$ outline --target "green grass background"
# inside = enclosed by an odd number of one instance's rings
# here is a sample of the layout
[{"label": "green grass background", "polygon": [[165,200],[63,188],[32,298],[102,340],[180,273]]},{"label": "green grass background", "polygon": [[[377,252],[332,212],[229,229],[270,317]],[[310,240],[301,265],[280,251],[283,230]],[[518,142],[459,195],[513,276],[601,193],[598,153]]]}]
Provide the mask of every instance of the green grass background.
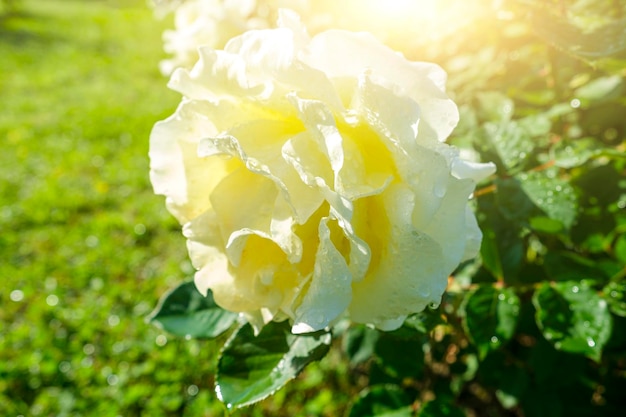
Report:
[{"label": "green grass background", "polygon": [[[166,88],[166,80],[156,68],[161,57],[161,32],[172,22],[156,19],[143,0],[23,0],[15,12],[0,12],[0,297],[0,416],[210,416],[226,414],[213,392],[214,364],[219,343],[175,339],[144,322],[163,292],[193,275],[178,225],[165,209],[163,197],[153,195],[148,176],[148,138],[152,124],[172,113],[180,97]],[[348,377],[335,353],[309,368],[295,383],[259,405],[239,411],[235,415],[339,415],[360,385]]]}]

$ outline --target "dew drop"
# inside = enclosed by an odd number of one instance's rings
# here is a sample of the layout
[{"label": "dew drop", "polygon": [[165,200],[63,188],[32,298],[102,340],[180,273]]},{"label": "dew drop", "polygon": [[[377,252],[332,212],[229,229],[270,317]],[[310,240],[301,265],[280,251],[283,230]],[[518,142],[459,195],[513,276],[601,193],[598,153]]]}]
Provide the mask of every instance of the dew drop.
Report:
[{"label": "dew drop", "polygon": [[192,396],[196,396],[198,394],[199,390],[198,386],[191,384],[187,389],[187,391],[188,395]]},{"label": "dew drop", "polygon": [[120,322],[120,320],[119,316],[115,315],[110,315],[108,318],[108,322],[109,326],[113,327],[117,326]]},{"label": "dew drop", "polygon": [[436,184],[433,188],[433,193],[436,197],[440,198],[444,197],[444,196],[446,192],[446,186],[442,184]]},{"label": "dew drop", "polygon": [[24,292],[20,290],[13,290],[10,294],[10,299],[15,302],[19,302],[23,300],[24,298]]},{"label": "dew drop", "polygon": [[66,361],[63,361],[59,363],[58,367],[60,371],[60,372],[65,373],[69,372],[71,370],[71,366],[70,362]]},{"label": "dew drop", "polygon": [[592,324],[588,321],[584,321],[583,324],[584,327],[589,328],[591,325]]},{"label": "dew drop", "polygon": [[85,239],[85,243],[87,247],[92,248],[96,247],[99,243],[99,240],[97,236],[91,235]]},{"label": "dew drop", "polygon": [[503,301],[507,298],[506,297],[505,294],[501,293],[498,296],[498,300]]},{"label": "dew drop", "polygon": [[119,378],[114,374],[112,374],[107,377],[107,383],[112,386],[117,384],[119,382]]},{"label": "dew drop", "polygon": [[571,290],[573,294],[574,293],[578,293],[580,289],[579,288],[578,286],[573,286]]},{"label": "dew drop", "polygon": [[494,336],[492,336],[490,340],[491,343],[494,344],[499,342],[499,341],[498,337]]},{"label": "dew drop", "polygon": [[92,344],[88,344],[90,343],[83,345],[83,352],[87,355],[92,355],[95,351],[95,346]]},{"label": "dew drop", "polygon": [[158,335],[156,338],[155,342],[157,345],[162,347],[163,346],[167,343],[167,337],[164,335]]},{"label": "dew drop", "polygon": [[596,346],[596,342],[590,337],[589,337],[585,340],[587,340],[587,345],[590,347],[594,347]]},{"label": "dew drop", "polygon": [[46,298],[46,302],[49,306],[53,307],[57,305],[59,301],[59,299],[57,295],[51,294]]},{"label": "dew drop", "polygon": [[90,368],[93,364],[93,358],[90,356],[86,356],[81,362],[81,366],[85,368]]}]

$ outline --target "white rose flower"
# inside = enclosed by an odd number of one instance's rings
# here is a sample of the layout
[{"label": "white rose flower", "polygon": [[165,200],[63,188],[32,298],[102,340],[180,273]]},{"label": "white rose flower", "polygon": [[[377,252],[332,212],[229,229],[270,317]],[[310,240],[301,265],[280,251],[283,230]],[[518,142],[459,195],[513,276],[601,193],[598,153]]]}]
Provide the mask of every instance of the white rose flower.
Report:
[{"label": "white rose flower", "polygon": [[444,94],[445,72],[434,64],[409,61],[368,34],[331,30],[310,38],[293,12],[281,11],[278,28],[247,32],[231,40],[222,51],[200,47],[200,60],[191,71],[180,69],[173,74],[169,86],[185,96],[173,116],[156,124],[150,138],[151,178],[156,193],[167,196],[167,207],[183,225],[190,255],[197,272],[194,279],[201,293],[211,289],[217,303],[226,309],[243,313],[257,329],[271,320],[291,319],[294,334],[326,328],[347,311],[354,322],[371,324],[386,330],[398,328],[406,317],[440,301],[449,275],[460,262],[477,254],[482,236],[467,200],[478,181],[494,171],[493,164],[468,163],[460,159],[458,150],[443,143],[458,122],[457,106]]}]

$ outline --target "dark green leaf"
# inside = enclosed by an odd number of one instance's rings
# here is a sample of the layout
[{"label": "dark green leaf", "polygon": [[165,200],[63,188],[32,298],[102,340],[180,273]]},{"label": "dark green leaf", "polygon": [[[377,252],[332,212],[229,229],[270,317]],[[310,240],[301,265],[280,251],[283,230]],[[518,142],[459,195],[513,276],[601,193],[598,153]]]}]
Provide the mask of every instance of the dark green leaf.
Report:
[{"label": "dark green leaf", "polygon": [[394,385],[384,385],[382,386],[375,386],[364,389],[359,395],[357,399],[352,405],[348,414],[349,417],[408,417],[413,416],[412,404],[412,400],[404,391],[401,387]]},{"label": "dark green leaf", "polygon": [[621,262],[625,265],[626,265],[626,234],[622,234],[617,238],[615,242],[614,249],[615,257]]},{"label": "dark green leaf", "polygon": [[498,289],[491,285],[482,285],[468,295],[463,305],[465,316],[464,324],[468,334],[478,350],[480,357],[484,358],[489,351],[496,349],[511,338],[514,333],[520,306],[520,301],[512,288]]},{"label": "dark green leaf", "polygon": [[551,218],[559,221],[568,229],[572,226],[577,214],[577,202],[573,187],[566,181],[556,177],[556,172],[552,170],[548,171],[524,173],[516,177],[520,182],[522,188],[530,200]]},{"label": "dark green leaf", "polygon": [[483,234],[483,238],[481,246],[481,255],[484,267],[495,277],[498,279],[502,279],[503,275],[503,270],[498,245],[497,246],[498,240],[495,231],[491,229],[484,229]]},{"label": "dark green leaf", "polygon": [[555,348],[568,352],[583,354],[599,362],[602,353],[602,349],[610,337],[612,329],[612,321],[607,302],[584,282],[558,282],[553,284],[545,283],[536,291],[533,297],[533,303],[536,309],[536,321],[545,338],[553,344]]},{"label": "dark green leaf", "polygon": [[547,275],[551,280],[558,281],[576,281],[585,279],[591,277],[601,278],[605,276],[604,272],[597,268],[598,264],[586,258],[571,252],[565,251],[554,251],[545,255],[544,260],[544,269]]},{"label": "dark green leaf", "polygon": [[619,282],[612,282],[607,285],[603,290],[603,296],[608,302],[610,310],[615,314],[622,317],[626,317],[626,281],[621,281]]},{"label": "dark green leaf", "polygon": [[515,121],[499,124],[489,122],[484,125],[485,132],[505,167],[509,170],[518,167],[529,158],[533,150],[534,144],[528,132]]},{"label": "dark green leaf", "polygon": [[423,348],[426,338],[418,333],[412,333],[417,336],[410,338],[405,338],[397,337],[389,333],[382,333],[377,341],[375,348],[375,355],[382,369],[389,375],[400,380],[404,378],[413,378],[418,379],[422,376],[424,364],[424,352]]},{"label": "dark green leaf", "polygon": [[565,18],[558,15],[549,13],[545,9],[533,14],[533,26],[537,33],[555,46],[584,59],[591,60],[610,56],[626,50],[626,19],[616,19],[593,30],[584,29]]},{"label": "dark green leaf", "polygon": [[409,316],[405,321],[403,327],[413,329],[422,334],[427,334],[437,326],[446,323],[446,321],[442,313],[440,308],[435,309],[431,308],[427,308],[427,309],[419,313]]},{"label": "dark green leaf", "polygon": [[481,375],[481,379],[484,384],[495,391],[496,396],[502,405],[506,408],[511,408],[517,405],[527,390],[530,384],[530,377],[527,369],[522,362],[511,361],[507,354],[508,352],[499,351],[497,352],[492,352],[481,362],[479,370]]},{"label": "dark green leaf", "polygon": [[579,138],[575,140],[567,141],[562,140],[556,143],[551,150],[553,160],[557,167],[566,168],[570,168],[582,165],[600,152],[600,145],[592,138]]},{"label": "dark green leaf", "polygon": [[481,249],[481,255],[484,267],[498,280],[503,280],[511,283],[517,279],[525,254],[524,244],[521,237],[520,222],[507,220],[503,215],[498,205],[498,201],[493,194],[479,198],[479,221],[484,234]]},{"label": "dark green leaf", "polygon": [[218,374],[216,380],[216,391],[220,399],[229,409],[242,407],[260,401],[273,393],[299,374],[308,364],[325,356],[331,343],[331,333],[322,331],[308,334],[295,335],[290,332],[290,324],[286,322],[271,322],[264,326],[260,333],[256,336],[250,323],[240,327],[226,343],[218,361]]},{"label": "dark green leaf", "polygon": [[497,206],[502,215],[508,220],[518,222],[527,222],[532,213],[538,211],[533,201],[528,196],[522,188],[521,183],[517,178],[504,178],[494,181],[498,191],[495,193]]},{"label": "dark green leaf", "polygon": [[418,415],[420,417],[465,417],[466,415],[460,408],[453,404],[453,400],[445,395],[443,398],[438,397],[434,400],[428,402],[424,404],[420,411]]},{"label": "dark green leaf", "polygon": [[378,340],[380,332],[364,325],[357,325],[349,328],[345,334],[342,341],[344,351],[346,352],[350,360],[350,363],[354,365],[365,361],[372,357],[377,339]]},{"label": "dark green leaf", "polygon": [[214,301],[210,289],[205,298],[196,288],[194,282],[185,282],[164,295],[155,309],[148,318],[152,322],[170,333],[180,336],[186,336],[196,338],[215,338],[230,328],[236,319],[238,314],[221,309]]}]

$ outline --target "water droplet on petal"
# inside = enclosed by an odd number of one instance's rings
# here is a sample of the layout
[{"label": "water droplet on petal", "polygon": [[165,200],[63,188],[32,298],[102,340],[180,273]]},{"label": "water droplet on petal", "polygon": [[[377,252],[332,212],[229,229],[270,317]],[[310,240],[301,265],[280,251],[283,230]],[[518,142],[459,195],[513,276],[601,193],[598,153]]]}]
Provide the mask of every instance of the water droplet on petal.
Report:
[{"label": "water droplet on petal", "polygon": [[435,184],[435,185],[433,188],[433,194],[436,196],[434,197],[443,198],[446,192],[446,186],[443,184]]}]

